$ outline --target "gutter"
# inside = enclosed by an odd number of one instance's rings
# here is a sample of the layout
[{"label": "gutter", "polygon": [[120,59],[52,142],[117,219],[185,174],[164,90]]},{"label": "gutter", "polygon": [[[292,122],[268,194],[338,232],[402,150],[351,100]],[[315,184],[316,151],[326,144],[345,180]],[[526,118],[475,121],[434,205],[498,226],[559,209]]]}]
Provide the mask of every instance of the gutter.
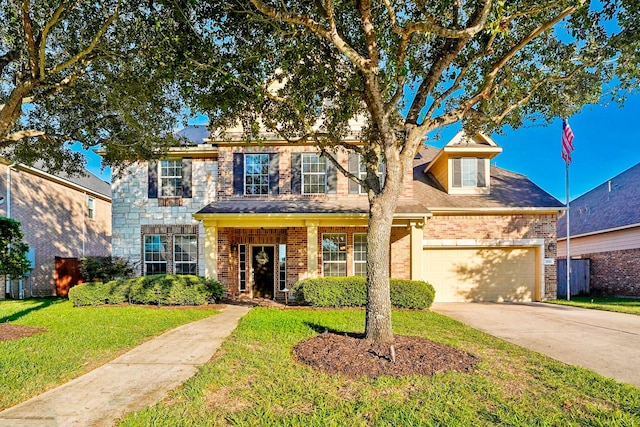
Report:
[{"label": "gutter", "polygon": [[[607,233],[611,232],[622,231],[633,228],[640,227],[640,223],[636,223],[632,224],[606,229],[589,232],[580,234],[571,235],[572,240],[574,238],[586,237],[601,234]],[[557,238],[558,241],[562,240],[566,240],[566,236],[562,237]]]}]

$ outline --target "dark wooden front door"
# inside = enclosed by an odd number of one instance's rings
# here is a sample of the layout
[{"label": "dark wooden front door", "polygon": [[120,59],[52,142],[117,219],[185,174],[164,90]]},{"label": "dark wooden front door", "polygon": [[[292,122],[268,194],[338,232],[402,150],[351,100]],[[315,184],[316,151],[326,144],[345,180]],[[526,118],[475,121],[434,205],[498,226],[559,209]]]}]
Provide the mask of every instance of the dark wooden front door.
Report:
[{"label": "dark wooden front door", "polygon": [[269,299],[273,298],[274,280],[274,246],[254,246],[251,251],[251,255],[253,271],[253,297],[258,298],[265,298]]}]

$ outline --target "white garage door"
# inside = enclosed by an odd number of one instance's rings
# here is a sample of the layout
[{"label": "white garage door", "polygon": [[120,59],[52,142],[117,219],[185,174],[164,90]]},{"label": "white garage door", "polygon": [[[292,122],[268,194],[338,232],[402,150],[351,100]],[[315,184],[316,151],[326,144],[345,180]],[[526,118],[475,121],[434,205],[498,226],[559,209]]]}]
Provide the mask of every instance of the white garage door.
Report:
[{"label": "white garage door", "polygon": [[536,287],[536,248],[430,248],[424,250],[424,279],[433,285],[436,291],[435,301],[442,302],[496,301],[531,301],[538,298],[535,291]]}]

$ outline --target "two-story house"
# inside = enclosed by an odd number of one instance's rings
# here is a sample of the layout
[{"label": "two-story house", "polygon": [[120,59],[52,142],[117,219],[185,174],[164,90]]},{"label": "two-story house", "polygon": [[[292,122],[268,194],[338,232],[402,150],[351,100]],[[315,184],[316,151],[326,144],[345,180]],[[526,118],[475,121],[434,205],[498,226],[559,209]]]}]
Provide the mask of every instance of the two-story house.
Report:
[{"label": "two-story house", "polygon": [[48,173],[36,166],[30,167],[22,164],[8,163],[0,158],[0,216],[8,217],[20,222],[25,242],[31,248],[28,257],[33,268],[23,279],[6,282],[0,297],[20,298],[58,295],[64,297],[74,278],[60,271],[66,261],[73,261],[77,271],[77,258],[90,255],[103,256],[109,255],[111,250],[111,193],[109,183],[88,172],[83,176],[72,176],[62,173]]},{"label": "two-story house", "polygon": [[[285,293],[297,281],[306,277],[364,275],[366,271],[368,200],[357,184],[339,172],[332,161],[320,155],[314,145],[290,144],[268,133],[260,143],[246,143],[234,129],[212,136],[202,127],[190,127],[178,133],[194,142],[171,150],[167,158],[157,162],[135,163],[113,175],[113,253],[140,262],[140,275],[167,272],[198,274],[216,278],[226,286],[229,296],[240,296],[283,299]],[[391,277],[428,280],[436,289],[436,301],[502,300],[525,301],[556,297],[555,255],[556,218],[563,205],[525,177],[489,165],[491,159],[502,151],[491,139],[480,135],[470,139],[460,134],[440,150],[425,145],[415,157],[413,170],[406,170],[404,189],[394,215],[391,249]],[[356,174],[361,173],[359,156],[341,149],[332,154],[343,167]]]}]

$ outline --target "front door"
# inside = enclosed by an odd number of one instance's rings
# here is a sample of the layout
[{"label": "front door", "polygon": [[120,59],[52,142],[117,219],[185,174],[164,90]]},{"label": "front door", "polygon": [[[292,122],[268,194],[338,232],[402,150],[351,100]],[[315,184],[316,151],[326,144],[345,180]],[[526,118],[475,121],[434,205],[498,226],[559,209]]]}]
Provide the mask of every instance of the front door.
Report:
[{"label": "front door", "polygon": [[269,299],[273,298],[274,282],[274,246],[252,246],[251,255],[253,271],[253,287],[252,289],[254,298],[264,298]]}]

